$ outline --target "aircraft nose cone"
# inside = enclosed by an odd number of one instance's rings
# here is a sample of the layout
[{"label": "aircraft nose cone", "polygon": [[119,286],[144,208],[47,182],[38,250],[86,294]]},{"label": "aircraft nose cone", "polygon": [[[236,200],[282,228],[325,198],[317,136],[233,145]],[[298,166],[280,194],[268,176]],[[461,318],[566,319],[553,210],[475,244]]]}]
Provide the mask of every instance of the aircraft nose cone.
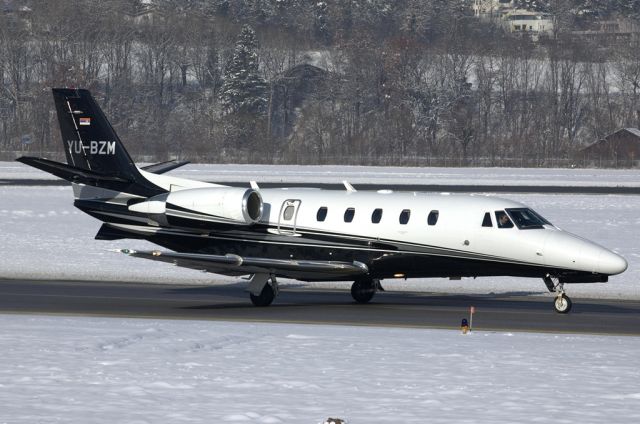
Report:
[{"label": "aircraft nose cone", "polygon": [[598,271],[603,274],[612,275],[619,274],[623,272],[627,269],[628,265],[627,261],[621,256],[613,252],[607,250],[602,252],[599,256],[598,261]]}]

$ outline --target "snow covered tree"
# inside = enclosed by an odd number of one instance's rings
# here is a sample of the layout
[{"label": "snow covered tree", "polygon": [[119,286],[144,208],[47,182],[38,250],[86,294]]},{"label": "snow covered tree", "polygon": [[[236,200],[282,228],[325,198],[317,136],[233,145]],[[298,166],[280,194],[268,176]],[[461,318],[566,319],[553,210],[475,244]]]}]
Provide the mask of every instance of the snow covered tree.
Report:
[{"label": "snow covered tree", "polygon": [[267,103],[266,93],[267,89],[265,80],[258,73],[259,66],[257,52],[258,47],[254,30],[250,26],[244,25],[236,43],[232,59],[225,70],[224,81],[221,91],[221,99],[228,112],[247,114],[259,114],[264,113]]},{"label": "snow covered tree", "polygon": [[549,0],[516,0],[515,5],[516,8],[540,12],[549,12],[550,8],[550,4]]},{"label": "snow covered tree", "polygon": [[627,0],[625,1],[621,1],[617,6],[618,12],[622,14],[623,16],[627,16],[633,19],[640,19],[640,0]]},{"label": "snow covered tree", "polygon": [[574,13],[579,17],[599,19],[607,18],[613,10],[614,2],[603,1],[599,0],[574,0]]},{"label": "snow covered tree", "polygon": [[328,22],[328,7],[326,1],[318,1],[315,6],[314,13],[314,34],[316,38],[325,44],[329,44],[331,37]]}]

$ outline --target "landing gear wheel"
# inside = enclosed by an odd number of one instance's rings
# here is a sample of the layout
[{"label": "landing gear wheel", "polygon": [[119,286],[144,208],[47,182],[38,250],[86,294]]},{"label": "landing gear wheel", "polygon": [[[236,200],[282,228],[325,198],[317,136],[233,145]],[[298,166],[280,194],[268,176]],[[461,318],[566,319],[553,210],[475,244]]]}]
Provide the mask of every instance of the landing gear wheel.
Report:
[{"label": "landing gear wheel", "polygon": [[557,313],[565,314],[567,313],[571,310],[572,304],[572,302],[570,298],[564,294],[560,294],[562,295],[557,296],[554,302],[554,307]]},{"label": "landing gear wheel", "polygon": [[561,314],[566,314],[571,311],[572,306],[572,302],[570,298],[565,294],[564,287],[564,283],[561,278],[547,274],[543,279],[546,286],[550,292],[556,292],[556,298],[554,302],[554,307],[556,311]]},{"label": "landing gear wheel", "polygon": [[351,294],[354,300],[359,303],[363,304],[368,303],[372,299],[376,292],[377,285],[379,284],[379,280],[367,279],[361,279],[354,282],[351,287]]},{"label": "landing gear wheel", "polygon": [[265,284],[259,296],[250,293],[250,299],[254,306],[261,307],[265,307],[270,305],[273,301],[275,297],[275,292],[271,284]]}]

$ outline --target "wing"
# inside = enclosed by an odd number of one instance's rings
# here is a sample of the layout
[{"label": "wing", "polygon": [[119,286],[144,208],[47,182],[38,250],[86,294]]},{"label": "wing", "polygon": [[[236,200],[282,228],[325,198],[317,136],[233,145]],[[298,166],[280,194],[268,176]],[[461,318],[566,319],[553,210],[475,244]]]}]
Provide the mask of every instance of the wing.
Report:
[{"label": "wing", "polygon": [[351,263],[346,262],[303,260],[288,260],[264,258],[244,257],[232,254],[222,255],[214,255],[183,253],[164,251],[139,251],[123,249],[117,251],[131,256],[165,262],[178,266],[215,273],[235,276],[251,274],[271,274],[282,277],[305,280],[332,280],[349,279],[368,273],[368,267],[363,263],[355,261]]}]

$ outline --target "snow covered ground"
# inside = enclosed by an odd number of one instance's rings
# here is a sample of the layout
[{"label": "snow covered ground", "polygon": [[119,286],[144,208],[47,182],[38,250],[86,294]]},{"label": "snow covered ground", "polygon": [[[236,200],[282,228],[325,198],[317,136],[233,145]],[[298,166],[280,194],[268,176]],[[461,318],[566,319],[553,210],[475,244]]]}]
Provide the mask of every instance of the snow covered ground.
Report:
[{"label": "snow covered ground", "polygon": [[[480,332],[462,336],[458,331],[414,329],[267,324],[18,315],[0,315],[0,423],[68,422],[97,423],[219,422],[226,423],[319,423],[328,417],[341,417],[349,423],[567,423],[640,422],[640,371],[635,364],[640,337]],[[131,241],[104,242],[92,240],[101,223],[73,208],[70,187],[0,187],[0,278],[98,279],[199,284],[225,284],[236,280],[128,257],[106,251],[111,248],[152,248],[147,242]],[[640,246],[640,196],[610,196],[517,194],[503,196],[531,205],[558,226],[610,247],[627,258],[630,269],[607,284],[570,286],[569,293],[575,297],[640,298]],[[529,184],[526,172],[541,185],[640,185],[636,171],[583,171],[572,181],[573,170],[474,170],[427,170],[435,174],[416,175],[399,168],[396,182],[442,184],[496,184],[503,179]],[[387,289],[472,293],[511,292],[545,293],[539,280],[507,278],[486,278],[455,280],[384,281]],[[326,175],[303,176],[311,167],[283,171],[265,168],[264,174],[252,174],[262,167],[236,167],[228,180],[258,180],[333,181],[371,182],[394,181],[374,172],[353,170],[353,179],[346,175],[351,167],[335,167]],[[183,170],[182,176],[221,181],[219,166]],[[0,178],[46,178],[37,170],[29,175],[0,163]]]},{"label": "snow covered ground", "polygon": [[[248,181],[284,183],[290,182],[309,183],[339,183],[345,179],[354,184],[408,184],[449,185],[507,185],[578,186],[617,186],[636,187],[640,186],[640,171],[636,169],[613,170],[607,169],[559,169],[537,168],[451,168],[381,167],[313,165],[253,165],[231,164],[190,164],[170,172],[175,176],[213,182]],[[0,162],[0,179],[55,179],[56,177],[17,162]]]},{"label": "snow covered ground", "polygon": [[[71,187],[22,187],[0,186],[0,278],[37,278],[105,280],[195,284],[219,284],[237,282],[234,279],[125,256],[107,251],[116,248],[151,249],[155,246],[144,241],[124,240],[111,242],[97,241],[93,238],[101,223],[74,208]],[[597,242],[623,255],[629,263],[629,269],[621,275],[612,277],[608,284],[584,284],[567,287],[571,296],[578,297],[616,298],[640,298],[640,216],[640,196],[598,195],[513,194],[505,196],[528,204],[556,225]],[[547,295],[545,286],[537,279],[507,278],[479,278],[454,281],[440,279],[384,280],[385,288],[389,290],[411,290],[433,292],[485,293],[524,292]],[[348,288],[350,283],[332,283],[324,285]],[[283,284],[303,284],[282,279]]]},{"label": "snow covered ground", "polygon": [[640,422],[640,371],[635,362],[640,346],[640,337],[591,336],[480,332],[464,335],[456,331],[354,327],[224,323],[218,322],[0,315],[0,348],[0,423],[275,423],[316,424],[331,416],[346,419],[348,423],[421,423],[627,423]]}]

